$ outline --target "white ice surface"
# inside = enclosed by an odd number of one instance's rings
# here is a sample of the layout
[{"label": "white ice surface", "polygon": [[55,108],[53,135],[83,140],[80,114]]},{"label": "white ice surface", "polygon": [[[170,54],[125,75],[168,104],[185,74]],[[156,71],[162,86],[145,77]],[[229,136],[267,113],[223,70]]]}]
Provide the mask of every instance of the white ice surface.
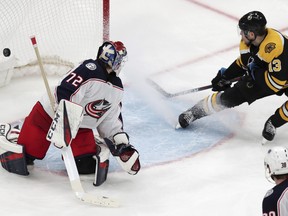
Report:
[{"label": "white ice surface", "polygon": [[[186,130],[175,131],[174,127],[178,114],[212,92],[208,90],[171,99],[165,99],[151,88],[144,80],[148,77],[156,81],[162,88],[171,93],[209,84],[219,68],[228,66],[238,55],[237,46],[240,38],[237,34],[237,19],[250,10],[261,10],[266,16],[269,27],[287,31],[287,22],[288,2],[284,0],[200,0],[111,0],[111,40],[122,40],[127,46],[129,57],[122,74],[126,89],[124,101],[124,122],[126,130],[130,134],[132,143],[140,151],[143,168],[136,176],[131,176],[121,171],[113,159],[107,182],[97,189],[92,185],[93,175],[81,176],[84,188],[90,193],[109,196],[121,201],[121,207],[116,209],[101,208],[81,203],[73,194],[58,150],[52,147],[44,161],[38,161],[28,177],[17,176],[0,169],[0,182],[1,186],[0,207],[1,215],[64,215],[155,216],[189,215],[240,216],[261,215],[261,203],[266,190],[274,186],[264,178],[263,160],[264,154],[269,147],[276,145],[287,145],[286,125],[280,128],[274,141],[266,146],[261,146],[261,132],[266,119],[287,99],[283,97],[270,97],[256,102],[250,106],[246,104],[200,120]],[[25,117],[39,97],[45,92],[44,84],[38,75],[13,79],[9,85],[0,89],[1,122],[10,122]],[[50,85],[55,84],[59,78],[49,77]]]}]

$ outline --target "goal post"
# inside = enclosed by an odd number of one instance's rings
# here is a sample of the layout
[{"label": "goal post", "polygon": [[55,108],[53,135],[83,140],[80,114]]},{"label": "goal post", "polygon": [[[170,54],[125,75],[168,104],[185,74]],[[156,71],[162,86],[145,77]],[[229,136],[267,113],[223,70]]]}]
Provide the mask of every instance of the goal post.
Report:
[{"label": "goal post", "polygon": [[[97,54],[98,48],[104,40],[109,40],[110,4],[110,0],[12,0],[0,0],[0,69],[1,67],[1,62],[5,61],[9,58],[14,58],[14,76],[20,76],[39,72],[39,68],[37,62],[34,51],[31,47],[30,36],[35,35],[37,39],[41,53],[45,70],[47,74],[56,74],[62,75],[82,61],[89,58],[95,59]],[[3,57],[2,50],[7,47],[11,50],[11,57]]]}]

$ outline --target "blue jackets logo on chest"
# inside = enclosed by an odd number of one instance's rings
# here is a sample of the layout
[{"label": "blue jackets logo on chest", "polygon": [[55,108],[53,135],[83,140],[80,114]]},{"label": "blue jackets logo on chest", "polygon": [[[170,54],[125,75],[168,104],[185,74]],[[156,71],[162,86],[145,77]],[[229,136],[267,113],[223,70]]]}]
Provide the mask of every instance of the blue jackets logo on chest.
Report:
[{"label": "blue jackets logo on chest", "polygon": [[102,100],[98,100],[88,103],[85,107],[85,112],[90,116],[97,119],[101,118],[111,107],[111,103],[110,103],[104,99],[100,99]]}]

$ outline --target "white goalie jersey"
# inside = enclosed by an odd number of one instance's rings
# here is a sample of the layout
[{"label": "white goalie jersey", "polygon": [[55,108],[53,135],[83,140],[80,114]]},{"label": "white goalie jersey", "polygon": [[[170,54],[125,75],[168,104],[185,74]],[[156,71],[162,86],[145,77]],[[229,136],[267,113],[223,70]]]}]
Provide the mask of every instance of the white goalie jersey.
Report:
[{"label": "white goalie jersey", "polygon": [[[84,116],[80,128],[84,128],[97,129],[97,131],[101,137],[110,137],[118,132],[122,131],[121,101],[123,96],[123,87],[121,79],[113,73],[108,74],[105,70],[102,62],[97,60],[90,59],[85,61],[76,68],[67,73],[55,88],[54,95],[57,105],[61,99],[65,99],[80,105],[84,108]],[[40,102],[47,113],[53,118],[54,114],[51,109],[49,99],[46,94],[40,101]]]}]

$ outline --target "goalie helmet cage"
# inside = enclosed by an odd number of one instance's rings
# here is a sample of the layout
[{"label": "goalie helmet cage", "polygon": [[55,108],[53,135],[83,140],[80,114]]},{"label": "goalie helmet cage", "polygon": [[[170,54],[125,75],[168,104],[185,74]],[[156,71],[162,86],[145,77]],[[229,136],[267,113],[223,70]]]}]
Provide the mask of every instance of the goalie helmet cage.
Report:
[{"label": "goalie helmet cage", "polygon": [[98,47],[105,41],[109,39],[110,5],[110,0],[20,0],[0,0],[0,64],[1,58],[5,58],[1,51],[6,47],[10,48],[12,56],[16,58],[16,64],[14,70],[14,76],[20,76],[33,74],[39,72],[39,67],[30,40],[30,36],[36,35],[45,71],[49,75],[53,74],[62,75],[82,61],[90,58],[95,59],[98,51]]}]

